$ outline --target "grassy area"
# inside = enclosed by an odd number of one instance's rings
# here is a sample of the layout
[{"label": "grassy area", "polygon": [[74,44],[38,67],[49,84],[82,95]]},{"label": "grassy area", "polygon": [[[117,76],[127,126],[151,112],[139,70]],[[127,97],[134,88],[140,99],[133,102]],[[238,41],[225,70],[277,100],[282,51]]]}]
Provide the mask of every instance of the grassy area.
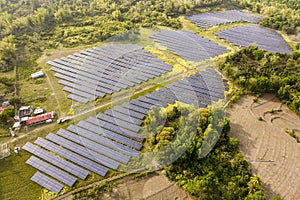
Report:
[{"label": "grassy area", "polygon": [[22,150],[18,156],[13,153],[13,155],[3,160],[0,160],[0,199],[13,199],[17,200],[22,199],[27,200],[38,199],[42,192],[42,188],[30,180],[30,177],[37,171],[24,162],[32,155]]},{"label": "grassy area", "polygon": [[[24,150],[20,150],[19,156],[12,152],[12,156],[9,157],[0,161],[0,199],[6,199],[17,200],[22,199],[26,200],[39,199],[51,199],[57,196],[53,193],[43,188],[34,182],[30,181],[30,178],[37,170],[30,166],[25,163],[28,158],[32,155]],[[115,176],[121,174],[122,172],[111,171],[105,176],[105,178],[91,172],[86,180],[78,180],[75,184],[72,190],[77,188]],[[65,186],[63,190],[60,194],[68,193],[72,188]]]}]

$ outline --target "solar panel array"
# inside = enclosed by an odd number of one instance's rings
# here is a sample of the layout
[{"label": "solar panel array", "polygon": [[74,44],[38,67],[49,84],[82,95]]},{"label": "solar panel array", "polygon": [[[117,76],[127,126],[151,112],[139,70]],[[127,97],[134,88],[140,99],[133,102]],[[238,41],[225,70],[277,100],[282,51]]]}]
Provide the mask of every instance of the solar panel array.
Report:
[{"label": "solar panel array", "polygon": [[224,90],[227,87],[222,78],[215,70],[206,70],[155,91],[146,95],[114,107],[104,113],[99,113],[94,117],[90,117],[86,120],[79,121],[76,125],[71,125],[64,129],[58,130],[56,134],[51,133],[47,135],[45,139],[39,138],[32,144],[27,142],[22,148],[35,155],[25,162],[43,172],[33,176],[32,180],[44,187],[58,194],[63,185],[73,186],[76,181],[75,176],[80,178],[85,179],[91,171],[101,176],[105,176],[109,169],[117,170],[121,164],[126,165],[132,157],[138,157],[145,137],[139,134],[140,129],[144,119],[151,109],[155,107],[165,107],[169,104],[173,104],[176,100],[200,107],[204,107],[212,102],[224,97]]},{"label": "solar panel array", "polygon": [[42,186],[51,191],[52,191],[57,194],[63,189],[63,185],[39,172],[36,172],[31,178],[31,180]]},{"label": "solar panel array", "polygon": [[236,27],[217,33],[219,37],[238,46],[248,46],[254,43],[260,48],[267,51],[274,53],[279,53],[277,52],[285,53],[289,54],[292,53],[292,49],[289,46],[284,40],[281,35],[279,35],[276,31],[259,26],[253,25],[244,25]]},{"label": "solar panel array", "polygon": [[220,46],[216,43],[202,37],[190,31],[183,30],[177,31],[169,30],[165,30],[167,31],[162,31],[151,36],[150,37],[154,39],[154,41],[159,43],[164,46],[175,54],[181,56],[183,59],[197,62],[208,59],[215,56],[220,55],[228,51],[226,47]]},{"label": "solar panel array", "polygon": [[240,22],[244,21],[245,22],[256,23],[260,22],[261,18],[260,16],[255,15],[243,12],[236,10],[228,10],[226,11],[216,11],[208,12],[190,16],[186,16],[186,18],[195,24],[200,27],[206,28],[211,27],[217,25],[223,24],[236,22]]},{"label": "solar panel array", "polygon": [[69,92],[70,94],[68,98],[82,103],[86,103],[91,100],[104,97],[105,95],[110,94],[135,85],[161,75],[172,70],[172,67],[159,60],[153,55],[139,46],[131,44],[126,44],[122,45],[111,45],[100,47],[96,47],[62,58],[47,62],[47,63],[53,67],[50,69],[56,72],[55,77],[62,79],[58,82],[64,86],[63,90]]}]

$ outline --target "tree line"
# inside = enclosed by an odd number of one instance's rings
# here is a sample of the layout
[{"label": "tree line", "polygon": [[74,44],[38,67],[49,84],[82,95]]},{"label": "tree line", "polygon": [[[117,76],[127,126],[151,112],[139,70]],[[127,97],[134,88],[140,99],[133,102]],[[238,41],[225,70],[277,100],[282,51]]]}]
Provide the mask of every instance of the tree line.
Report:
[{"label": "tree line", "polygon": [[300,62],[300,52],[296,51],[289,55],[280,53],[274,54],[262,50],[257,47],[252,45],[253,46],[246,47],[235,53],[226,57],[219,65],[220,70],[229,78],[239,86],[250,92],[257,93],[274,93],[294,111],[299,115],[300,113],[300,68],[299,70]]}]

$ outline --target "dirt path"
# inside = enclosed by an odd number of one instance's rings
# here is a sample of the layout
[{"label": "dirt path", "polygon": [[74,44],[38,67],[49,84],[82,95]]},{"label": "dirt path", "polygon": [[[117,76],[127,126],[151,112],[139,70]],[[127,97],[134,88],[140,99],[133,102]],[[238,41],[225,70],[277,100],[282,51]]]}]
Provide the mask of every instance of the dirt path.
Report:
[{"label": "dirt path", "polygon": [[[300,127],[300,118],[286,107],[286,105],[282,105],[278,99],[273,95],[265,95],[259,99],[257,103],[253,103],[253,97],[249,96],[242,97],[233,107],[228,110],[228,117],[230,117],[232,129],[230,135],[239,139],[241,152],[250,163],[254,174],[256,174],[262,178],[269,200],[275,196],[278,195],[284,199],[291,200],[299,198],[300,194],[300,161],[300,144],[285,132],[286,127],[290,130],[296,129]],[[282,112],[277,112],[271,113],[270,110],[282,108]],[[258,116],[262,116],[263,121],[258,121]]]}]

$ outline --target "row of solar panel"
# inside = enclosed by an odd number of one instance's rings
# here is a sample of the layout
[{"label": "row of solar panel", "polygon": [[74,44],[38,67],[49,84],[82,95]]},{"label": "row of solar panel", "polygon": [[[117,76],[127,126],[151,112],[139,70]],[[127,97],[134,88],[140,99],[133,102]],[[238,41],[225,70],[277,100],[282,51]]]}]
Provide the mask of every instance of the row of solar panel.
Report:
[{"label": "row of solar panel", "polygon": [[[144,118],[153,107],[165,107],[177,100],[203,107],[207,104],[211,104],[211,100],[217,100],[217,98],[211,98],[212,96],[207,94],[207,92],[196,87],[203,85],[203,75],[208,76],[215,80],[216,83],[223,83],[223,81],[218,81],[219,75],[214,70],[205,71],[161,89],[134,100],[129,103],[125,103],[121,106],[116,106],[111,110],[107,110],[105,114],[99,113],[96,118],[90,117],[85,121],[81,121],[76,125],[70,125],[67,130],[61,129],[55,134],[50,133],[45,139],[39,138],[34,143],[42,147],[40,147],[27,143],[23,148],[38,157],[46,161],[43,161],[34,157],[26,162],[44,173],[54,178],[67,185],[72,186],[77,179],[65,172],[67,172],[84,180],[89,175],[87,171],[69,162],[70,161],[98,174],[104,177],[109,168],[117,170],[120,164],[127,164],[131,156],[135,157],[139,156],[142,145],[140,142],[144,140],[144,136],[138,134],[139,130]],[[53,179],[52,183],[56,182],[56,189],[50,187],[44,182],[40,182],[39,184],[55,192],[57,192],[61,185]],[[65,160],[43,149],[51,151],[68,160]],[[53,174],[55,170],[59,173]],[[48,166],[43,168],[42,166]]]},{"label": "row of solar panel", "polygon": [[173,52],[173,53],[182,57],[185,59],[198,62],[202,60],[205,60],[210,58],[227,52],[226,48],[219,45],[189,31],[172,31],[163,31],[155,34],[151,36],[154,40],[162,45],[167,47],[167,49]]},{"label": "row of solar panel", "polygon": [[251,14],[242,12],[237,10],[229,10],[225,11],[214,11],[185,17],[194,23],[198,26],[206,28],[216,25],[241,21],[244,21],[252,23],[258,23],[261,19],[261,17],[256,15]]},{"label": "row of solar panel", "polygon": [[274,53],[278,53],[278,52],[290,54],[291,52],[292,54],[292,50],[284,40],[281,35],[277,34],[275,31],[264,28],[264,27],[252,25],[245,25],[236,27],[217,33],[217,35],[221,38],[238,46],[248,46],[254,43],[255,42],[258,47],[267,51]]},{"label": "row of solar panel", "polygon": [[107,46],[99,48],[88,49],[67,57],[47,62],[48,64],[52,66],[52,70],[57,72],[55,76],[62,79],[58,83],[65,85],[64,90],[72,94],[67,97],[83,103],[87,103],[89,99],[94,100],[99,97],[103,97],[107,94],[111,94],[116,91],[129,87],[155,77],[172,70],[171,66],[166,64],[159,60],[153,55],[138,46],[132,45],[113,45],[111,49]]}]

